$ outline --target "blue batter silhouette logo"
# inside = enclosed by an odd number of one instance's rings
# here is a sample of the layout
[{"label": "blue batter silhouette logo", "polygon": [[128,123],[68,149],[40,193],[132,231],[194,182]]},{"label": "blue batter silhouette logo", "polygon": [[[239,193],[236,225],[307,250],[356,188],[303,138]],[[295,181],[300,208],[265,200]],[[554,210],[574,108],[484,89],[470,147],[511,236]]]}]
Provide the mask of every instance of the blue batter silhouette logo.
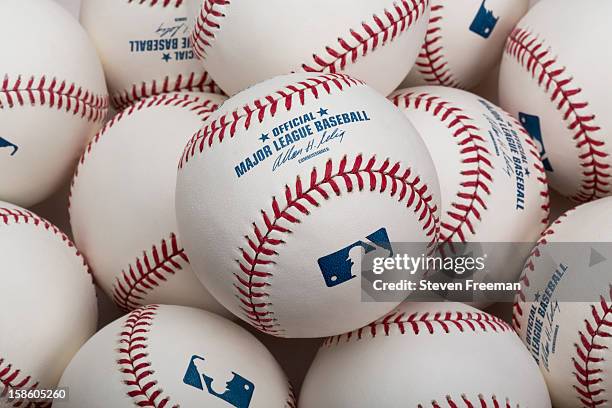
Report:
[{"label": "blue batter silhouette logo", "polygon": [[519,112],[519,119],[521,123],[532,139],[536,144],[539,149],[541,159],[543,163],[545,169],[550,172],[553,172],[553,169],[549,159],[548,159],[541,130],[540,120],[538,116],[530,115],[525,113]]},{"label": "blue batter silhouette logo", "polygon": [[366,237],[367,242],[363,241],[357,241],[333,253],[319,259],[318,263],[327,287],[334,287],[350,280],[357,276],[353,273],[353,266],[361,264],[362,250],[367,254],[380,248],[384,249],[388,252],[388,256],[393,256],[393,250],[387,232],[385,228],[381,228],[370,235]]},{"label": "blue batter silhouette logo", "polygon": [[20,148],[16,145],[1,137],[0,138],[0,148],[10,148],[13,150],[11,154],[9,155],[13,156],[16,154],[19,149]]},{"label": "blue batter silhouette logo", "polygon": [[486,39],[488,39],[492,33],[499,19],[498,17],[495,17],[492,11],[486,8],[486,0],[483,0],[481,5],[473,21],[470,26],[470,30],[476,34]]},{"label": "blue batter silhouette logo", "polygon": [[250,381],[232,371],[232,378],[225,383],[225,391],[222,393],[215,391],[213,387],[214,378],[210,377],[204,372],[206,358],[195,355],[192,356],[186,373],[183,380],[185,384],[206,392],[215,397],[220,399],[237,408],[249,408],[251,400],[253,396],[255,385]]}]

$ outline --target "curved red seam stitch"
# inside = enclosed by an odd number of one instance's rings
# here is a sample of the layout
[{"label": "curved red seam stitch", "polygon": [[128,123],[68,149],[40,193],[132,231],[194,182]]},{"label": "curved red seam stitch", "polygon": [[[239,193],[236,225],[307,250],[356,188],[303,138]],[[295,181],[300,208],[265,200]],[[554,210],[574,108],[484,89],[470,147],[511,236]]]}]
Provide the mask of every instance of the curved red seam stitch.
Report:
[{"label": "curved red seam stitch", "polygon": [[4,109],[4,103],[10,108],[17,106],[23,106],[28,103],[34,106],[47,106],[68,112],[86,119],[91,122],[96,122],[104,120],[108,111],[109,99],[107,95],[96,95],[73,83],[58,80],[54,78],[50,80],[44,75],[38,78],[34,76],[26,77],[20,75],[12,82],[8,74],[3,77],[0,88],[0,109]]},{"label": "curved red seam stitch", "polygon": [[[269,272],[259,270],[260,266],[272,265],[276,262],[272,258],[279,254],[274,248],[285,243],[281,238],[271,238],[272,233],[286,234],[291,233],[290,228],[279,225],[281,220],[296,225],[301,220],[288,211],[294,210],[305,216],[311,214],[306,205],[318,207],[321,203],[313,196],[315,192],[327,201],[332,195],[322,187],[328,186],[337,197],[342,194],[339,182],[343,182],[348,194],[354,189],[352,176],[356,179],[358,191],[362,191],[367,181],[372,192],[377,189],[377,176],[380,176],[380,193],[387,191],[391,186],[390,197],[399,196],[399,202],[407,198],[406,208],[413,207],[423,225],[423,229],[431,240],[429,246],[433,246],[437,238],[437,228],[436,207],[430,207],[431,195],[427,195],[428,189],[418,175],[413,175],[411,169],[402,170],[400,162],[392,164],[389,159],[385,160],[378,169],[374,169],[377,157],[373,156],[365,163],[361,154],[355,158],[351,168],[347,168],[348,160],[346,156],[342,158],[337,172],[333,174],[333,162],[330,158],[326,164],[324,176],[319,181],[316,167],[310,172],[310,181],[305,190],[300,176],[296,178],[294,190],[287,185],[284,192],[285,207],[281,208],[277,198],[273,197],[271,206],[273,213],[271,218],[264,209],[260,211],[265,228],[263,232],[254,221],[252,234],[254,238],[246,234],[247,248],[239,248],[243,259],[237,261],[239,267],[238,272],[234,273],[235,279],[234,285],[242,312],[252,325],[264,332],[279,335],[283,332],[270,309],[271,304],[264,301],[270,294],[261,290],[270,285],[269,280],[273,275]],[[365,183],[363,173],[367,176]],[[246,275],[244,279],[239,273]],[[248,249],[254,252],[248,254]]]},{"label": "curved red seam stitch", "polygon": [[419,73],[422,75],[424,80],[428,83],[437,84],[451,87],[462,88],[461,84],[453,78],[450,68],[448,68],[449,63],[445,60],[444,49],[443,45],[439,45],[435,48],[432,48],[442,41],[443,37],[439,32],[443,29],[439,24],[444,18],[442,11],[445,7],[441,4],[436,4],[431,6],[431,15],[425,39],[415,64]]},{"label": "curved red seam stitch", "polygon": [[225,17],[223,10],[232,3],[228,0],[204,0],[197,19],[196,19],[192,33],[191,38],[194,50],[199,59],[204,59],[206,55],[206,48],[212,47],[212,43],[215,38],[215,31],[220,30],[220,22],[219,20]]},{"label": "curved red seam stitch", "polygon": [[[20,379],[19,376],[22,375],[20,369],[13,368],[12,364],[6,362],[4,358],[0,358],[0,385],[4,386],[0,392],[0,398],[6,397],[9,390],[12,389],[37,389],[40,385],[38,381],[33,380],[31,376],[25,376]],[[12,401],[11,406],[23,408],[51,408],[51,402],[42,402],[26,401],[22,399]],[[27,406],[22,404],[27,403]]]},{"label": "curved red seam stitch", "polygon": [[383,318],[357,330],[337,336],[328,337],[322,345],[328,347],[344,343],[361,340],[365,337],[374,338],[381,334],[390,337],[392,328],[398,329],[401,335],[411,334],[418,335],[422,332],[433,334],[441,331],[447,334],[455,329],[461,332],[470,331],[475,332],[480,329],[485,332],[489,330],[496,332],[507,332],[512,331],[512,327],[502,320],[496,317],[483,312],[454,312],[420,313],[416,312],[409,315],[395,310]]},{"label": "curved red seam stitch", "polygon": [[[475,229],[470,219],[470,215],[481,221],[480,211],[475,204],[486,210],[485,194],[480,193],[480,189],[487,195],[491,193],[489,183],[494,182],[488,171],[494,168],[490,160],[490,153],[485,146],[483,137],[479,134],[481,130],[475,125],[467,122],[472,120],[461,108],[453,106],[448,102],[434,95],[423,93],[418,94],[411,92],[396,94],[391,100],[396,106],[410,109],[412,104],[415,109],[419,109],[423,106],[424,111],[431,114],[443,123],[450,119],[447,128],[453,131],[452,135],[460,149],[460,155],[463,156],[462,163],[473,165],[473,168],[460,172],[464,179],[460,184],[460,190],[455,194],[458,201],[451,204],[452,208],[446,211],[451,220],[457,221],[458,225],[453,226],[444,221],[440,223],[441,230],[440,237],[443,242],[451,242],[456,233],[461,242],[465,242],[464,228],[467,227],[470,233],[475,234]],[[442,230],[449,230],[449,235],[444,234]],[[465,188],[473,188],[469,191]]]},{"label": "curved red seam stitch", "polygon": [[540,238],[531,252],[525,263],[519,282],[521,282],[521,289],[517,291],[517,295],[515,297],[515,301],[513,305],[513,312],[512,323],[517,333],[521,328],[519,319],[523,316],[523,304],[527,301],[525,293],[525,289],[530,287],[529,274],[534,272],[535,268],[534,261],[541,256],[541,247],[548,244],[548,237],[555,234],[555,227],[562,223],[574,210],[573,208],[562,215],[548,228],[541,234]]},{"label": "curved red seam stitch", "polygon": [[198,96],[175,94],[161,94],[145,99],[143,99],[138,103],[131,105],[116,115],[109,121],[104,126],[92,139],[88,144],[83,152],[75,169],[74,175],[71,182],[68,207],[71,208],[71,202],[76,182],[78,178],[80,169],[85,163],[87,158],[92,152],[94,147],[110,129],[125,118],[139,111],[153,107],[162,106],[173,106],[177,107],[188,108],[199,116],[205,121],[213,111],[214,112],[219,106],[207,99],[203,99]]},{"label": "curved red seam stitch", "polygon": [[[149,378],[155,373],[149,360],[147,338],[159,305],[149,305],[129,314],[119,335],[119,342],[120,346],[118,350],[119,357],[117,361],[119,371],[127,377],[123,382],[129,389],[127,395],[139,406],[163,408],[170,404],[170,397],[162,395],[163,391],[160,387],[155,388],[158,384],[156,380]],[[179,408],[179,404],[172,407]]]},{"label": "curved red seam stitch", "polygon": [[[393,41],[412,26],[414,22],[418,20],[429,6],[429,0],[400,0],[401,6],[394,1],[391,10],[385,9],[383,18],[373,13],[371,22],[362,21],[360,29],[350,29],[350,38],[356,42],[357,46],[350,45],[348,40],[342,37],[337,38],[337,47],[325,46],[326,56],[332,58],[329,63],[324,58],[316,53],[312,56],[314,67],[305,63],[301,65],[302,69],[307,72],[327,72],[334,73],[344,70],[350,57],[350,62],[354,64],[360,57],[364,57],[371,51],[375,51],[380,46]],[[369,44],[370,40],[372,42],[371,50]],[[382,22],[385,17],[388,22]]]},{"label": "curved red seam stitch", "polygon": [[[441,408],[445,407],[452,408],[459,408],[462,406],[466,408],[474,408],[478,407],[483,408],[503,408],[500,404],[500,400],[494,395],[486,399],[482,394],[478,394],[478,401],[471,400],[465,395],[461,395],[458,399],[454,399],[449,395],[446,396],[445,401],[448,405],[441,405],[435,400],[431,402],[431,408]],[[512,404],[507,397],[502,403],[504,408],[513,408]],[[416,408],[425,408],[425,405],[419,404]],[[515,408],[520,408],[520,406],[516,404]]]},{"label": "curved red seam stitch", "polygon": [[[600,364],[606,360],[602,357],[594,357],[592,354],[593,351],[605,350],[609,347],[597,343],[598,338],[608,338],[612,337],[612,321],[606,320],[612,316],[612,304],[608,304],[603,296],[600,296],[600,301],[594,305],[591,305],[591,312],[595,325],[594,327],[587,318],[584,321],[585,327],[584,331],[578,331],[579,342],[575,343],[576,354],[572,359],[575,370],[573,373],[578,384],[573,386],[581,403],[590,408],[594,408],[599,406],[608,402],[608,399],[596,399],[602,393],[606,391],[601,384],[604,380],[600,375],[603,369],[593,368],[593,365]],[[610,285],[608,291],[608,295],[612,297],[612,285]],[[597,304],[601,309],[598,313],[597,306]]]},{"label": "curved red seam stitch", "polygon": [[[180,73],[173,81],[167,75],[163,81],[154,80],[137,84],[133,84],[130,88],[115,92],[112,97],[113,105],[118,109],[124,109],[133,104],[145,98],[166,93],[175,92],[208,92],[218,94],[223,94],[222,90],[215,83],[207,72],[203,72],[199,74],[193,72],[186,76]],[[196,75],[200,76],[196,80]]]},{"label": "curved red seam stitch", "polygon": [[177,8],[181,6],[183,2],[183,0],[127,0],[127,2],[131,4],[146,5],[153,6],[160,5],[163,7],[167,7],[171,5],[172,5]]},{"label": "curved red seam stitch", "polygon": [[285,408],[297,408],[297,404],[295,396],[294,389],[291,383],[289,383],[289,394],[287,399],[285,403]]},{"label": "curved red seam stitch", "polygon": [[168,279],[164,274],[171,275],[175,275],[178,271],[184,269],[180,261],[188,263],[189,261],[184,249],[180,246],[176,235],[172,233],[169,239],[170,243],[164,238],[159,246],[153,245],[150,251],[151,256],[144,250],[142,256],[137,258],[134,264],[130,264],[127,273],[124,269],[120,276],[116,277],[113,287],[113,299],[118,306],[125,311],[130,311],[142,306],[141,302],[151,289],[152,290]]},{"label": "curved red seam stitch", "polygon": [[317,100],[322,91],[328,94],[332,94],[332,86],[339,91],[357,85],[363,85],[363,82],[344,74],[328,74],[315,77],[311,77],[297,83],[289,85],[266,96],[257,99],[250,103],[243,105],[235,111],[224,113],[206,122],[203,128],[194,135],[187,144],[179,164],[181,170],[198,152],[202,154],[206,147],[211,148],[218,138],[218,143],[222,143],[227,133],[232,139],[242,121],[242,130],[249,130],[254,119],[261,123],[268,117],[274,117],[280,107],[284,107],[286,111],[290,111],[295,103],[293,99],[298,98],[298,103],[303,106],[306,102],[306,98],[310,93]]},{"label": "curved red seam stitch", "polygon": [[37,227],[41,227],[59,237],[67,246],[75,251],[75,255],[81,259],[83,265],[87,267],[87,263],[81,253],[67,235],[54,225],[44,219],[25,209],[12,209],[0,207],[0,222],[6,225],[19,224],[31,224]]},{"label": "curved red seam stitch", "polygon": [[596,115],[580,115],[579,111],[587,109],[589,102],[574,102],[570,100],[582,92],[582,88],[567,88],[574,79],[570,77],[560,77],[566,72],[566,67],[556,69],[551,67],[558,62],[555,57],[548,57],[551,51],[545,48],[544,41],[540,40],[526,29],[515,28],[508,39],[505,49],[506,54],[515,58],[531,75],[535,80],[538,66],[541,71],[537,79],[538,85],[543,87],[546,92],[553,88],[550,98],[552,102],[558,101],[556,107],[563,115],[565,122],[572,115],[575,119],[568,124],[568,129],[574,132],[573,140],[576,141],[576,148],[580,149],[586,145],[589,151],[578,156],[584,169],[583,178],[579,192],[574,195],[572,199],[579,202],[584,202],[604,196],[609,192],[609,179],[612,175],[607,171],[611,166],[600,161],[599,158],[606,158],[610,155],[600,148],[606,145],[604,141],[594,139],[589,133],[595,133],[602,129],[598,126],[591,123],[595,121]]}]

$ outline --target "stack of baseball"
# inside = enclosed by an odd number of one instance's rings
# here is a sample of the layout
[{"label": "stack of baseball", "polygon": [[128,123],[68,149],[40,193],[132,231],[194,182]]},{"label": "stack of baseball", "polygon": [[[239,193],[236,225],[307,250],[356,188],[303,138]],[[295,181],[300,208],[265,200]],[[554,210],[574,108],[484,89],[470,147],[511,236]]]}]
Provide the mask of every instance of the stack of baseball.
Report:
[{"label": "stack of baseball", "polygon": [[[0,0],[0,407],[126,408],[131,407],[307,408],[484,407],[612,407],[612,247],[612,128],[612,92],[611,1],[543,0],[534,5],[526,0],[82,0],[78,21],[54,0]],[[364,254],[373,251],[391,258],[405,242],[419,255],[446,254],[464,244],[477,244],[487,255],[487,269],[471,274],[472,281],[517,283],[511,299],[491,308],[491,299],[415,301],[408,290],[399,298],[369,298]],[[549,187],[559,196],[549,205]]]}]

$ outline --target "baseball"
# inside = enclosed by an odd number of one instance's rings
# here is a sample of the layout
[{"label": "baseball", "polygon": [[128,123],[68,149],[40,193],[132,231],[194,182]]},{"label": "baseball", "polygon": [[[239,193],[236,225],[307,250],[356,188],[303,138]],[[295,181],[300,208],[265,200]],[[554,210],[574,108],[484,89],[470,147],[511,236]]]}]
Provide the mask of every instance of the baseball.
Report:
[{"label": "baseball", "polygon": [[317,354],[303,385],[299,404],[300,408],[336,407],[343,408],[398,407],[528,407],[546,408],[551,406],[544,382],[533,360],[509,325],[500,319],[459,303],[404,303],[392,313],[356,331],[327,339]]},{"label": "baseball", "polygon": [[499,62],[506,39],[515,25],[528,9],[528,0],[432,0],[430,20],[425,38],[414,67],[402,85],[405,87],[409,86],[430,84],[467,89],[475,88]]},{"label": "baseball", "polygon": [[191,28],[186,6],[182,0],[160,1],[151,0],[139,1],[113,0],[83,0],[81,9],[80,20],[92,39],[104,66],[113,105],[118,108],[122,109],[140,99],[166,92],[221,92],[197,60],[191,44],[190,36]]},{"label": "baseball", "polygon": [[88,36],[68,12],[51,0],[30,1],[12,0],[1,0],[0,5],[0,48],[2,52],[2,61],[0,65],[0,175],[0,199],[25,206],[36,204],[49,196],[67,179],[88,139],[101,127],[108,108],[108,100],[103,71],[99,60]]},{"label": "baseball", "polygon": [[[0,202],[0,269],[2,277],[2,294],[0,303],[0,407],[31,407],[30,401],[13,395],[15,391],[26,389],[50,389],[57,385],[63,371],[79,348],[95,333],[97,320],[97,307],[93,281],[83,258],[69,239],[52,224],[29,211],[8,203]],[[51,405],[42,403],[36,407],[45,408]]]},{"label": "baseball", "polygon": [[71,362],[61,379],[60,386],[70,388],[70,396],[67,400],[55,402],[54,407],[78,408],[180,407],[291,408],[295,408],[292,390],[281,368],[266,348],[247,331],[228,321],[203,310],[183,307],[150,305],[136,310],[107,326],[88,341]]},{"label": "baseball", "polygon": [[86,256],[98,283],[122,310],[132,310],[146,304],[158,303],[200,307],[223,314],[223,309],[204,288],[192,271],[177,229],[174,202],[177,165],[186,142],[202,125],[205,120],[225,98],[211,94],[163,94],[142,100],[115,116],[90,143],[80,161],[72,184],[70,204],[70,219],[76,243]]},{"label": "baseball", "polygon": [[544,234],[527,263],[522,277],[523,289],[516,298],[513,317],[515,328],[538,364],[548,386],[554,407],[562,408],[610,406],[607,391],[612,385],[612,381],[607,374],[612,368],[610,361],[610,340],[612,336],[610,314],[612,310],[610,275],[612,252],[610,248],[612,224],[609,215],[612,210],[612,198],[604,198],[578,207],[561,216]]},{"label": "baseball", "polygon": [[[612,87],[612,49],[607,42],[611,32],[609,18],[612,13],[612,3],[605,0],[594,0],[587,3],[565,0],[541,2],[534,6],[518,24],[508,39],[502,63],[500,77],[500,99],[502,107],[520,119],[538,145],[550,180],[551,187],[578,202],[584,202],[610,195],[611,188],[610,134],[612,127],[612,119],[608,113],[612,102],[612,97],[609,91]],[[566,23],[570,21],[583,22],[586,26]]]},{"label": "baseball", "polygon": [[[549,202],[546,175],[539,158],[539,153],[527,134],[516,120],[496,106],[482,98],[462,90],[436,86],[426,86],[397,91],[389,97],[407,116],[421,135],[436,165],[442,193],[440,224],[440,243],[454,243],[473,242],[483,246],[483,251],[488,257],[486,270],[475,273],[475,279],[482,281],[487,278],[502,282],[516,282],[522,270],[523,264],[533,246],[548,223]],[[512,245],[498,243],[524,243]]]},{"label": "baseball", "polygon": [[379,249],[388,255],[393,252],[392,242],[420,243],[421,252],[427,252],[437,238],[439,188],[434,166],[423,142],[405,116],[381,95],[359,81],[343,74],[301,74],[278,77],[255,86],[230,99],[210,116],[203,129],[195,135],[185,149],[178,175],[176,201],[179,231],[196,272],[214,296],[228,309],[263,332],[283,337],[322,337],[352,330],[376,319],[395,307],[397,303],[361,302],[361,253]]},{"label": "baseball", "polygon": [[367,83],[385,95],[393,91],[408,73],[414,62],[426,30],[429,17],[429,0],[333,0],[312,0],[307,2],[294,0],[240,1],[212,0],[201,1],[192,0],[201,4],[197,9],[193,34],[194,48],[206,69],[225,92],[232,95],[247,87],[278,75],[299,71],[329,73],[344,72]]}]

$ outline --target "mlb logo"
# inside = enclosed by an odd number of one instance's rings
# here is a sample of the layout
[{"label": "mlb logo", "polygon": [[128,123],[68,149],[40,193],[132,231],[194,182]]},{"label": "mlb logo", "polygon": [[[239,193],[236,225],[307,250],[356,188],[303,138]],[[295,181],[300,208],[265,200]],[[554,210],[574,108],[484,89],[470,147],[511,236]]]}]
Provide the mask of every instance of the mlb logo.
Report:
[{"label": "mlb logo", "polygon": [[213,389],[214,378],[207,376],[204,369],[205,358],[195,355],[191,359],[183,380],[184,384],[206,392],[211,395],[226,402],[232,406],[238,408],[249,408],[255,389],[255,385],[250,381],[232,371],[232,377],[225,385],[225,392],[219,393]]},{"label": "mlb logo", "polygon": [[12,149],[12,151],[9,155],[14,156],[17,152],[19,150],[18,146],[1,137],[0,138],[0,148],[8,148]]},{"label": "mlb logo", "polygon": [[499,19],[495,17],[492,11],[488,10],[485,6],[486,0],[483,0],[479,9],[473,21],[470,26],[470,30],[476,34],[486,39],[488,39],[492,33]]},{"label": "mlb logo", "polygon": [[546,171],[553,172],[553,169],[549,159],[548,159],[541,130],[540,120],[538,116],[530,115],[525,113],[519,112],[519,119],[521,123],[532,139],[538,147],[543,164]]},{"label": "mlb logo", "polygon": [[319,259],[318,263],[327,287],[333,287],[346,282],[356,277],[353,271],[354,266],[361,264],[362,250],[367,254],[380,248],[384,249],[389,254],[386,256],[393,256],[393,250],[387,232],[384,227],[365,237],[368,242],[360,240],[333,253]]}]

